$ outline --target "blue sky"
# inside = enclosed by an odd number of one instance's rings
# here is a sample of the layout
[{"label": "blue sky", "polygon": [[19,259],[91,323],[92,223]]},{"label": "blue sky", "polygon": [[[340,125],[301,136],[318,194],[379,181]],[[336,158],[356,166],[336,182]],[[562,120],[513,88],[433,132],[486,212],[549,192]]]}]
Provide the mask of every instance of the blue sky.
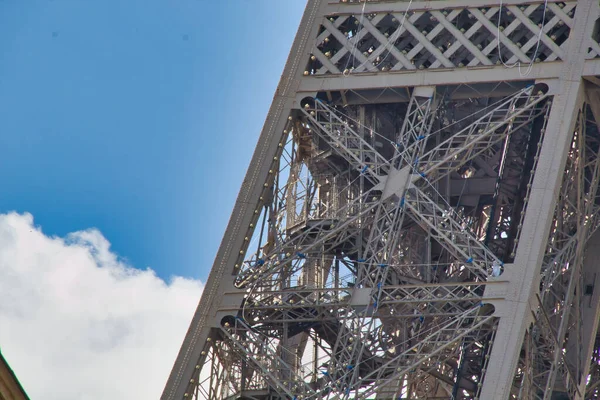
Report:
[{"label": "blue sky", "polygon": [[301,0],[0,0],[0,183],[0,212],[29,212],[47,235],[63,236],[70,232],[96,227],[112,245],[112,250],[138,268],[152,267],[163,279],[175,275],[206,279],[286,59],[306,2]]}]

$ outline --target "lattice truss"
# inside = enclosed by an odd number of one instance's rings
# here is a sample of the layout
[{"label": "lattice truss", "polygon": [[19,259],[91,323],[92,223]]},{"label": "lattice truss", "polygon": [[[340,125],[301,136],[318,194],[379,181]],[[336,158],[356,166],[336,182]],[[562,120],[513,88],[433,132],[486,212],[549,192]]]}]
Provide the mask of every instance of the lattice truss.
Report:
[{"label": "lattice truss", "polygon": [[[221,328],[212,331],[187,392],[203,399],[246,398],[309,399],[438,398],[477,399],[497,325],[493,306],[485,300],[485,287],[501,281],[505,262],[512,262],[552,98],[537,86],[522,85],[503,95],[462,98],[458,87],[421,88],[410,91],[410,101],[372,105],[342,105],[328,102],[325,95],[307,99],[289,117],[244,245],[235,268],[236,286],[246,294],[242,305],[221,319]],[[560,233],[554,233],[551,257],[556,258],[568,244]],[[561,228],[575,224],[570,209],[560,212]],[[557,281],[554,264],[549,261],[544,282]],[[576,136],[579,144],[587,139],[583,131]],[[552,292],[543,295],[542,302],[551,302]],[[547,336],[536,333],[537,343]],[[586,182],[595,178],[584,173]],[[561,317],[550,317],[553,325]]]},{"label": "lattice truss", "polygon": [[550,399],[558,393],[564,394],[566,398],[574,398],[599,399],[598,386],[600,379],[596,349],[592,361],[592,372],[588,378],[588,388],[586,393],[578,393],[578,383],[582,378],[584,368],[590,361],[582,355],[582,330],[583,323],[582,310],[590,300],[591,293],[586,292],[583,282],[584,247],[587,241],[600,225],[598,184],[600,179],[600,137],[597,123],[589,106],[584,104],[579,113],[562,181],[558,202],[555,209],[552,228],[548,240],[543,265],[535,321],[527,332],[523,346],[511,398],[520,399]]},{"label": "lattice truss", "polygon": [[[526,67],[536,62],[547,62],[564,60],[576,5],[576,1],[547,1],[516,6],[511,5],[475,8],[449,8],[441,10],[425,10],[409,7],[413,2],[403,2],[403,11],[395,12],[363,13],[350,14],[342,13],[326,16],[321,23],[310,58],[305,69],[304,75],[345,74],[367,72],[485,66],[504,64],[508,66],[522,65]],[[588,58],[599,57],[598,33],[594,33],[588,52]]]}]

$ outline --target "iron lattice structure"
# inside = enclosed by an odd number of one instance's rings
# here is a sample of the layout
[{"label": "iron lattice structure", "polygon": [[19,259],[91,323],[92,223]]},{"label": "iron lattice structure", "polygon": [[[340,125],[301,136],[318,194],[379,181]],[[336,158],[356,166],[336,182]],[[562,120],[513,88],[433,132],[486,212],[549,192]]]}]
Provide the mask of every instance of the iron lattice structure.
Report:
[{"label": "iron lattice structure", "polygon": [[600,301],[600,249],[599,245],[600,115],[600,12],[597,0],[562,1],[474,0],[430,1],[391,1],[309,0],[263,131],[204,292],[162,397],[166,400],[201,399],[600,399],[600,339],[597,335]]}]

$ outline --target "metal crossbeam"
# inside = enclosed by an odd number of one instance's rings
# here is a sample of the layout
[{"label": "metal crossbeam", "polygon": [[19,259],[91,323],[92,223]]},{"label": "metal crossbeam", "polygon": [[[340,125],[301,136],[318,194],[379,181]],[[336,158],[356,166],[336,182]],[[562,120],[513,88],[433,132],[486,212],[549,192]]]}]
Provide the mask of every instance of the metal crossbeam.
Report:
[{"label": "metal crossbeam", "polygon": [[[502,103],[495,109],[479,119],[477,123],[453,136],[424,155],[416,157],[417,173],[410,172],[413,183],[424,177],[426,182],[430,185],[429,175],[435,175],[439,167],[441,176],[446,173],[457,168],[443,167],[447,160],[457,160],[459,156],[458,166],[462,165],[508,135],[514,130],[529,122],[542,112],[534,113],[535,106],[546,97],[541,94],[531,101],[531,87],[518,93],[509,100]],[[482,277],[490,273],[494,264],[500,262],[481,242],[472,236],[451,212],[442,208],[415,185],[409,188],[406,197],[399,193],[397,201],[402,205],[406,203],[418,221],[439,232],[436,238],[460,259],[464,260],[467,268],[473,268],[474,273]],[[347,159],[351,166],[367,175],[371,183],[385,185],[384,177],[393,167],[370,146],[350,127],[348,122],[335,115],[335,111],[317,99],[314,110],[303,111],[324,139],[329,140],[334,150]],[[411,154],[426,138],[423,134],[406,149],[405,153]],[[496,113],[501,115],[504,119],[493,119]],[[516,107],[520,100],[525,102],[521,108]],[[480,125],[488,126],[488,129],[480,129]],[[499,135],[492,134],[505,128]],[[369,158],[369,163],[363,163],[364,158]],[[331,124],[335,119],[336,125]]]},{"label": "metal crossbeam", "polygon": [[600,47],[596,21],[600,18],[600,3],[591,0],[541,1],[504,0],[496,5],[484,0],[410,1],[308,0],[307,8],[205,291],[163,394],[162,400],[199,399],[313,400],[352,399],[513,399],[600,398],[600,341],[597,330],[600,317],[598,230],[600,223],[600,110],[599,106]]}]

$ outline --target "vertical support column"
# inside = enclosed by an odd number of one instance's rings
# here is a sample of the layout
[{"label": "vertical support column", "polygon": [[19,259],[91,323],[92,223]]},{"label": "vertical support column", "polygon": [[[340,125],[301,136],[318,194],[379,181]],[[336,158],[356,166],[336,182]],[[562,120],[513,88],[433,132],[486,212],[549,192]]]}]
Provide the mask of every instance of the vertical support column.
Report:
[{"label": "vertical support column", "polygon": [[539,285],[540,271],[556,201],[578,111],[583,101],[583,85],[581,77],[590,34],[597,14],[598,4],[595,0],[580,0],[578,4],[568,50],[557,86],[537,169],[533,182],[528,209],[515,259],[514,265],[506,276],[510,281],[509,288],[492,351],[481,393],[480,399],[507,399],[510,392],[526,329],[531,321],[532,311],[536,306],[535,297]]},{"label": "vertical support column", "polygon": [[531,192],[529,205],[514,263],[507,276],[510,280],[509,290],[504,303],[503,316],[500,320],[481,394],[481,399],[508,399],[526,328],[532,321],[532,311],[537,307],[535,294],[538,290],[541,266],[562,176],[578,108],[582,102],[581,82],[563,80],[558,93],[555,95],[547,130]]},{"label": "vertical support column", "polygon": [[[582,322],[579,360],[568,356],[574,354],[571,352],[567,352],[569,362],[573,365],[578,365],[580,372],[578,389],[581,396],[576,398],[576,400],[584,400],[588,376],[590,373],[590,362],[594,350],[599,320],[600,322],[600,230],[598,230],[588,239],[584,256],[582,276],[582,296],[581,313],[580,317]],[[599,129],[600,129],[600,88],[587,82],[586,85],[586,98]]]},{"label": "vertical support column", "polygon": [[[579,392],[582,395],[575,398],[577,400],[583,400],[585,397],[585,390],[590,367],[590,361],[592,357],[598,325],[600,318],[600,230],[597,230],[588,241],[584,257],[583,272],[583,304],[581,304],[581,319],[583,324],[582,331],[580,359],[574,360],[568,360],[575,365],[579,364],[581,373],[579,377]],[[591,290],[586,290],[587,285],[591,286]],[[579,343],[574,343],[574,345],[579,345]]]}]

